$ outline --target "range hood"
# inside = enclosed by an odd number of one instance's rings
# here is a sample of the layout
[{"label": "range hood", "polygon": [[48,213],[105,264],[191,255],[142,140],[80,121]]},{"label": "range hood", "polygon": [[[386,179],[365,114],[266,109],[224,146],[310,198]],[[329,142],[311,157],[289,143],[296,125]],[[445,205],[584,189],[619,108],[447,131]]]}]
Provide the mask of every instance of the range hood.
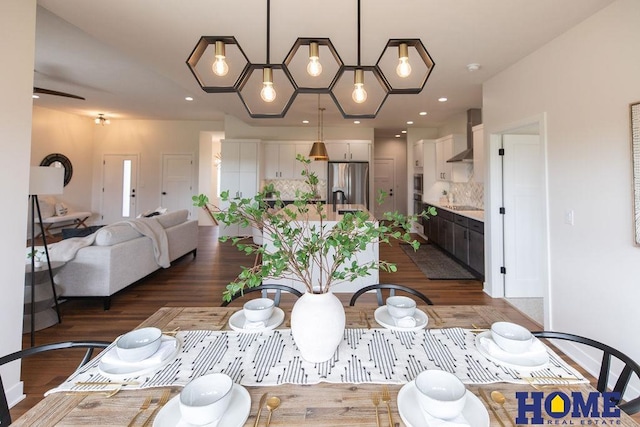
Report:
[{"label": "range hood", "polygon": [[450,163],[455,162],[473,162],[473,134],[472,127],[482,123],[482,118],[481,109],[468,109],[467,112],[467,148],[446,161]]}]

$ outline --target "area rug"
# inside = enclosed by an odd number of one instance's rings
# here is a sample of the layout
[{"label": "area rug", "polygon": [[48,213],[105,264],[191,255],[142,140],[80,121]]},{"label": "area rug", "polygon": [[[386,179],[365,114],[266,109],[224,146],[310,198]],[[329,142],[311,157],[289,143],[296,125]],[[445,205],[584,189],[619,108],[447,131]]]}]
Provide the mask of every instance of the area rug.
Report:
[{"label": "area rug", "polygon": [[470,280],[475,279],[474,275],[464,267],[450,257],[439,248],[432,244],[422,244],[418,251],[414,251],[411,245],[403,244],[401,247],[408,256],[425,275],[428,278],[432,280]]}]

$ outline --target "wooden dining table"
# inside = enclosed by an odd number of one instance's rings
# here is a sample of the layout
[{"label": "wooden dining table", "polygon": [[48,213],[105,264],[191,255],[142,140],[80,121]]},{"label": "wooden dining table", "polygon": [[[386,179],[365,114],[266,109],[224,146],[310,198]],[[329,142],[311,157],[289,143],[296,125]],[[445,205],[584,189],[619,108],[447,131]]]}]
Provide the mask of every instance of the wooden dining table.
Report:
[{"label": "wooden dining table", "polygon": [[[371,384],[323,383],[308,385],[245,386],[252,398],[249,416],[244,425],[254,426],[260,398],[264,393],[281,398],[281,406],[273,412],[270,426],[376,426],[376,409],[372,401],[372,395],[381,393],[382,384]],[[92,393],[52,393],[14,422],[15,426],[127,426],[147,398],[151,396],[151,405],[136,421],[135,426],[141,426],[157,405],[164,390],[170,390],[172,397],[180,393],[181,386],[121,391],[110,397]],[[567,393],[579,392],[585,395],[595,390],[587,383],[534,387],[528,384],[500,383],[479,385],[467,384],[467,389],[480,398],[487,409],[491,426],[514,427],[519,405],[515,397],[516,392],[541,390],[546,394],[556,391]],[[540,327],[517,310],[507,307],[458,305],[454,306],[419,306],[429,317],[427,328],[489,328],[495,321],[512,321],[535,331]],[[240,307],[163,307],[142,323],[140,327],[153,326],[164,330],[229,330],[228,320]],[[352,307],[345,307],[347,328],[381,328],[374,319],[375,303],[359,303]],[[609,425],[636,426],[635,421],[622,412],[619,419],[603,418],[572,418],[570,410],[566,417],[557,419],[545,415],[545,424],[586,425]],[[390,406],[393,426],[405,426],[398,411],[397,396],[403,384],[387,384],[391,397]],[[507,398],[503,408],[491,401],[489,397],[493,390],[501,391]],[[381,403],[378,407],[382,427],[391,425],[385,403]],[[279,328],[289,328],[290,308],[283,304],[285,319]],[[260,427],[266,424],[267,409],[263,406]],[[565,358],[559,350],[555,349],[556,353]]]}]

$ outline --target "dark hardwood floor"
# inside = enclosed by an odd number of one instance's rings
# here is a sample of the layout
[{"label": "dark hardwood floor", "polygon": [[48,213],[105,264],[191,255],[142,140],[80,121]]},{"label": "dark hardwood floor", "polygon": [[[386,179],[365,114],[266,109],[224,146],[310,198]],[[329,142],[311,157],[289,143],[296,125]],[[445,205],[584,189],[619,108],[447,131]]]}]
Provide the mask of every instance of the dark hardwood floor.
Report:
[{"label": "dark hardwood floor", "polygon": [[[110,311],[103,311],[102,300],[70,300],[60,304],[63,322],[35,333],[36,345],[57,341],[90,339],[95,340],[113,341],[117,336],[134,328],[162,306],[220,306],[222,292],[228,282],[233,280],[240,271],[240,265],[253,265],[254,258],[246,256],[228,243],[223,244],[217,241],[217,227],[200,227],[197,258],[188,255],[174,262],[169,269],[161,269],[125,289],[113,297]],[[399,270],[395,273],[380,273],[380,283],[396,283],[410,286],[426,294],[435,304],[458,305],[509,305],[503,299],[491,299],[483,292],[481,282],[473,280],[457,281],[429,281],[398,246],[380,245],[380,258],[396,263]],[[36,356],[24,360],[22,372],[27,398],[14,407],[11,412],[14,420],[41,399],[44,392],[62,382],[75,368],[82,355],[82,350],[64,350],[57,354],[49,353],[45,356]],[[30,345],[29,334],[25,334],[22,341],[25,348]],[[350,295],[342,295],[341,299],[347,303]]]}]

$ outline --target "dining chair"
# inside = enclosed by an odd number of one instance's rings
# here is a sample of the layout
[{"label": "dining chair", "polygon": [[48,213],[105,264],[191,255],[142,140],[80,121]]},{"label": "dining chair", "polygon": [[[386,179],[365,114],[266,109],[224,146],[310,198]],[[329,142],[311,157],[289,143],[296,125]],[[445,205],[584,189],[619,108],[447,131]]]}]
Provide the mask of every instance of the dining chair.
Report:
[{"label": "dining chair", "polygon": [[249,293],[261,291],[262,297],[267,298],[269,297],[269,291],[275,291],[274,298],[275,306],[279,306],[282,291],[295,295],[298,298],[302,296],[302,293],[296,289],[285,285],[277,284],[263,284],[256,287],[244,289],[242,292],[236,294],[232,297],[231,301],[224,301],[221,305],[221,307],[225,307],[235,300],[244,296]]},{"label": "dining chair", "polygon": [[[78,367],[79,368],[86,364],[92,357],[94,349],[102,349],[107,347],[112,343],[101,341],[66,341],[46,344],[28,348],[0,357],[0,367],[10,362],[40,353],[49,351],[76,348],[85,348],[87,349]],[[10,425],[12,421],[7,399],[4,389],[1,376],[0,377],[0,426],[5,426]]]},{"label": "dining chair", "polygon": [[382,290],[389,290],[389,296],[394,296],[397,290],[398,291],[410,294],[422,300],[426,305],[433,305],[433,302],[424,294],[416,290],[403,285],[393,284],[374,284],[362,288],[354,293],[350,301],[349,305],[354,306],[357,299],[363,294],[372,290],[376,290],[377,302],[379,307],[385,305],[385,301],[383,297]]},{"label": "dining chair", "polygon": [[[620,351],[607,345],[589,338],[567,333],[551,331],[538,331],[532,333],[535,337],[547,339],[556,339],[570,341],[595,348],[603,352],[596,388],[599,392],[607,391],[609,377],[612,372],[612,357],[623,363],[623,367],[612,390],[619,393],[622,398],[633,373],[640,379],[640,365],[628,356]],[[621,410],[630,415],[640,412],[640,396],[621,404],[619,400],[614,402]]]}]

